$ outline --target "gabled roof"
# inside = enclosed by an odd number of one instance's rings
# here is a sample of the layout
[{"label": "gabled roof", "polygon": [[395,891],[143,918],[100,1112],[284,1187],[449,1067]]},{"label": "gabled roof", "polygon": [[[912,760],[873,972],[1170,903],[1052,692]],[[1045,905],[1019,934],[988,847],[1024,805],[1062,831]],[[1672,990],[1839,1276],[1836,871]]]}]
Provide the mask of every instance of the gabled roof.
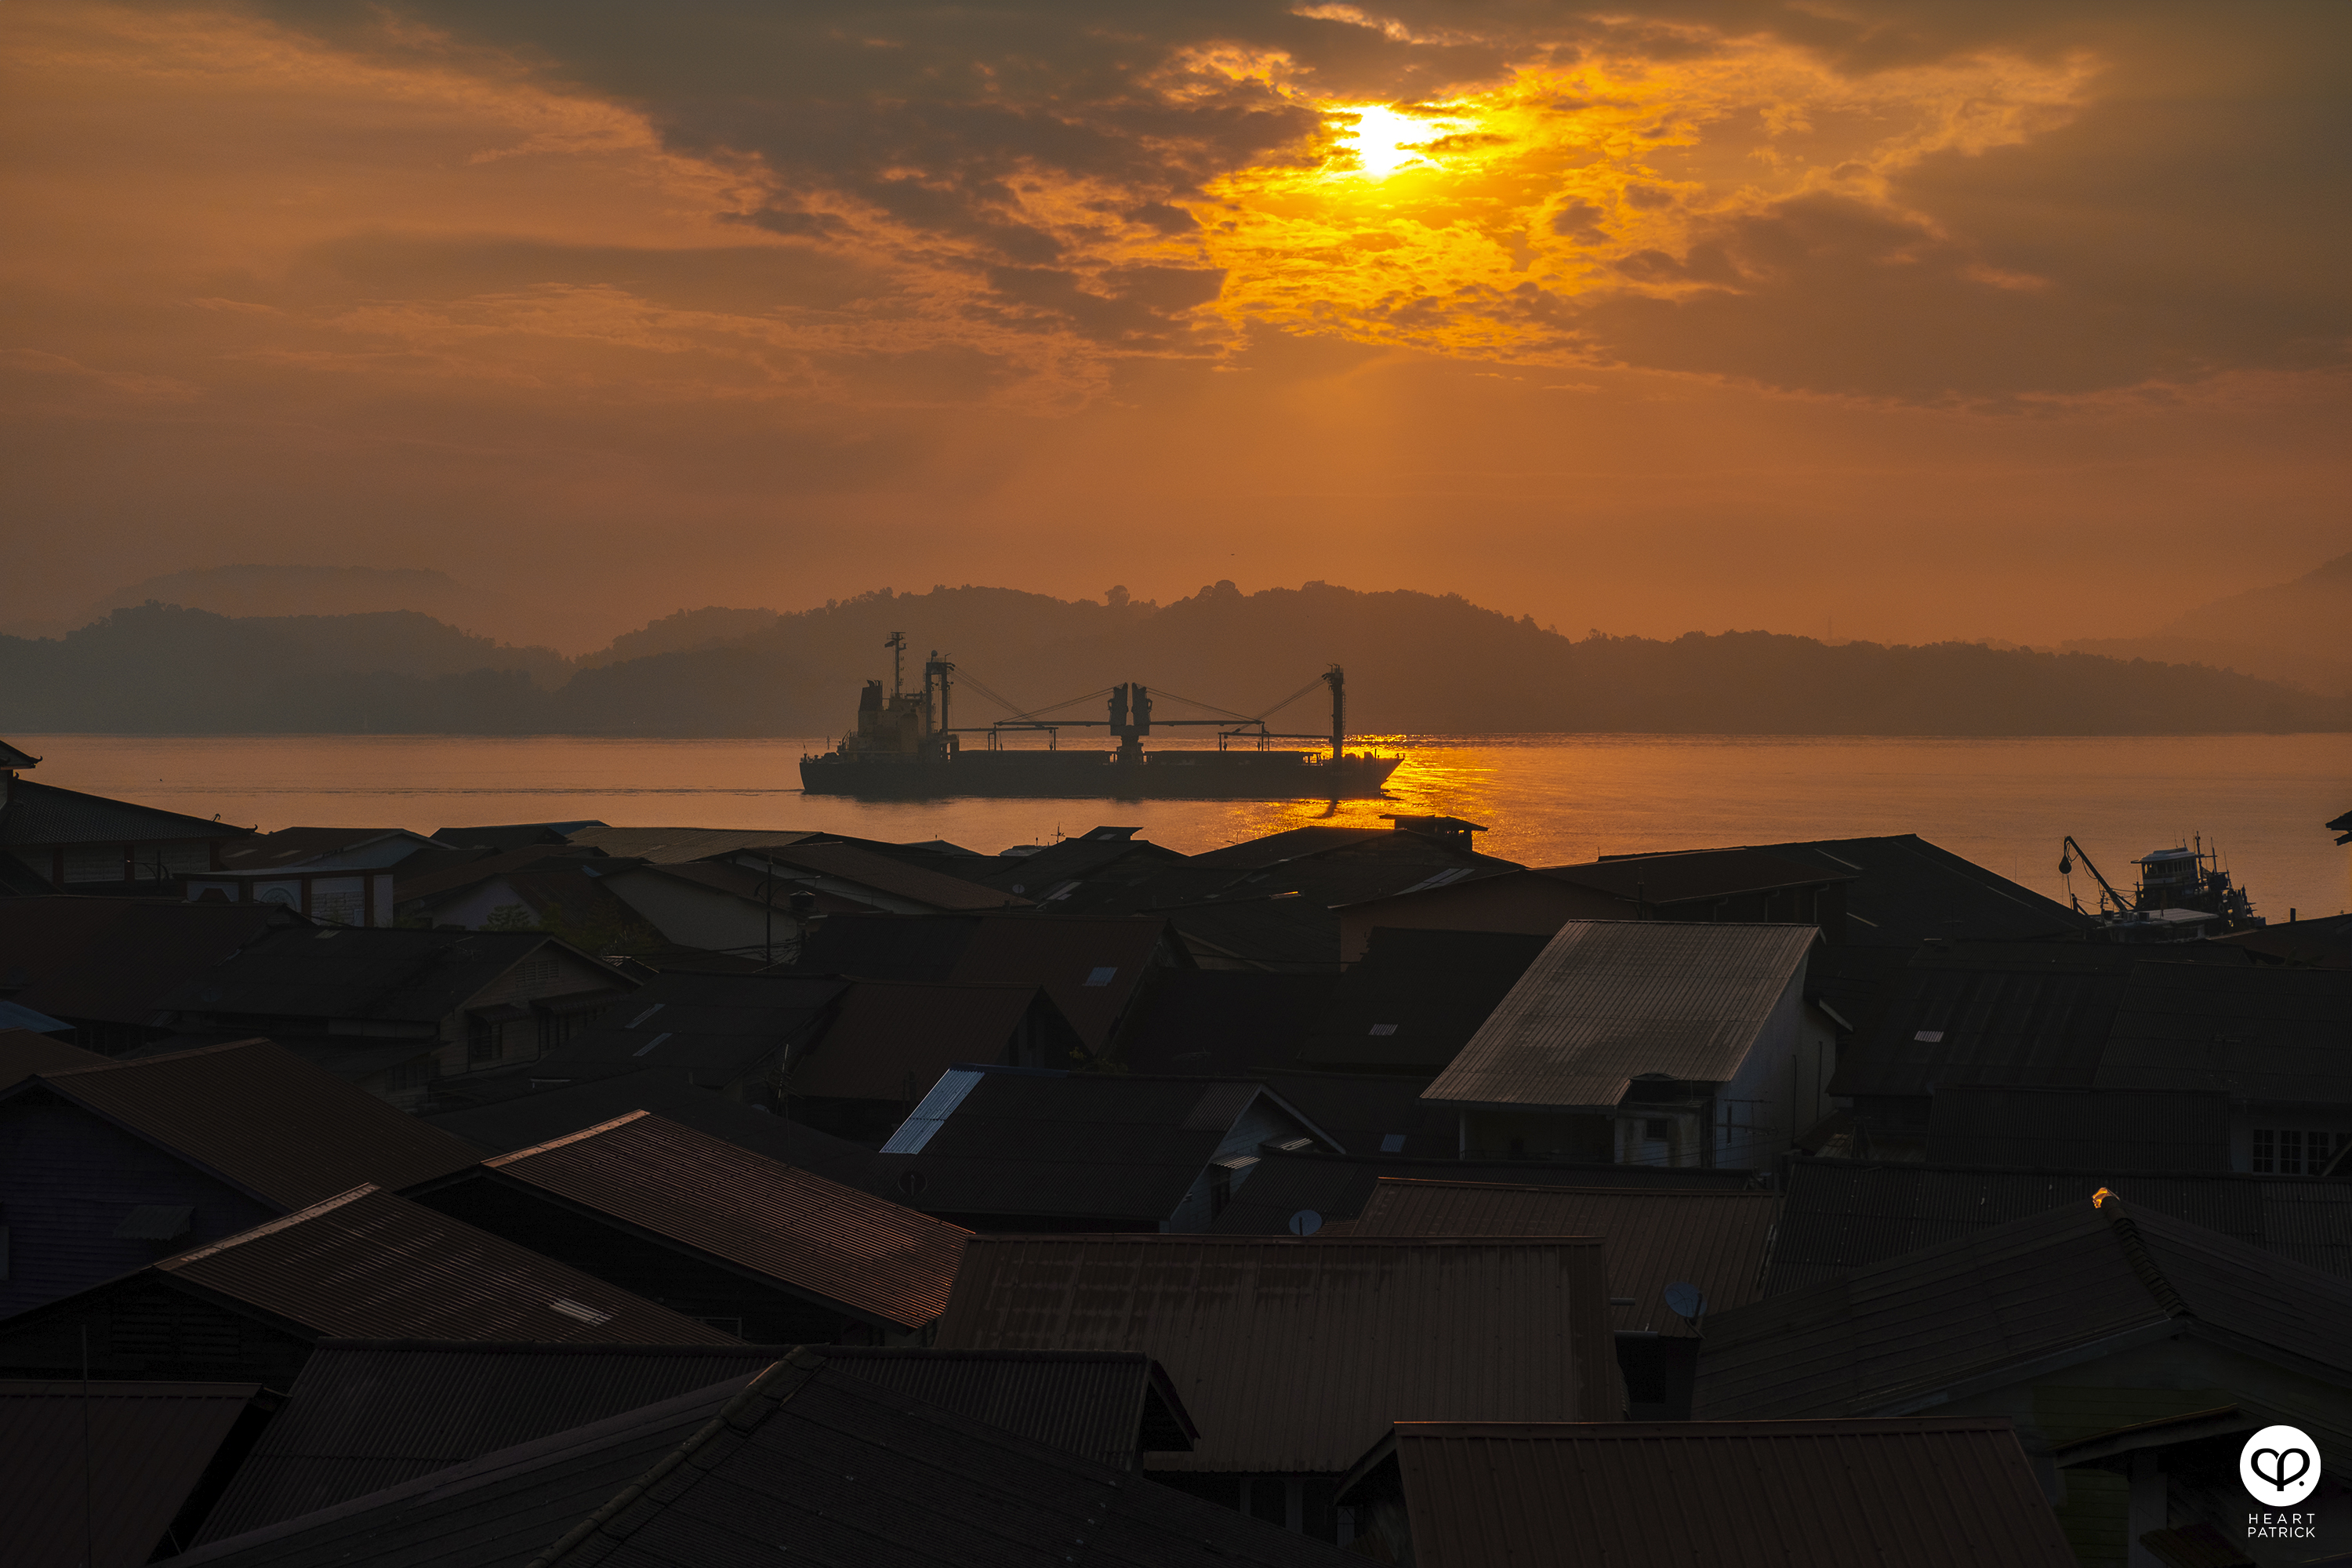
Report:
[{"label": "gabled roof", "polygon": [[698,1084],[727,1083],[751,1070],[807,1030],[848,986],[842,981],[772,975],[669,972],[657,974],[593,1029],[542,1057],[528,1072],[531,1079],[582,1079],[654,1068],[692,1073]]},{"label": "gabled roof", "polygon": [[1723,1081],[1732,1078],[1821,935],[1812,925],[1716,924],[1673,921],[1576,921],[1563,926],[1444,1073],[1423,1091],[1426,1099],[1460,1104],[1604,1108],[1617,1105],[1635,1075],[1656,1073],[1680,1080]]},{"label": "gabled roof", "polygon": [[1261,1162],[1210,1227],[1214,1234],[1281,1235],[1290,1231],[1292,1218],[1303,1211],[1315,1215],[1317,1223],[1356,1218],[1381,1179],[1392,1177],[1587,1187],[1622,1186],[1643,1190],[1734,1192],[1762,1189],[1769,1179],[1764,1173],[1742,1170],[1534,1161],[1466,1161],[1450,1157],[1415,1157],[1409,1147],[1405,1153],[1331,1155],[1307,1151],[1265,1150]]},{"label": "gabled roof", "polygon": [[569,835],[609,826],[599,821],[585,819],[577,821],[436,828],[431,837],[446,845],[481,847],[501,851],[530,846],[565,843]]},{"label": "gabled roof", "polygon": [[1381,1180],[1345,1234],[1360,1237],[1455,1236],[1599,1236],[1606,1242],[1610,1296],[1633,1304],[1612,1309],[1612,1328],[1696,1339],[1698,1331],[1664,1304],[1667,1285],[1685,1281],[1702,1289],[1709,1314],[1732,1309],[1761,1298],[1765,1263],[1779,1205],[1771,1193],[1549,1186],[1387,1178]]},{"label": "gabled roof", "polygon": [[0,807],[0,847],[162,842],[250,837],[250,828],[82,793],[18,777],[11,781]]},{"label": "gabled roof", "polygon": [[1286,1131],[1299,1129],[1328,1146],[1328,1135],[1260,1084],[1246,1081],[1117,1074],[958,1068],[945,1072],[884,1146],[877,1164],[928,1211],[971,1215],[1084,1216],[1104,1220],[1160,1221],[1171,1218],[1247,1111],[1264,1100]]},{"label": "gabled roof", "polygon": [[929,1322],[944,1309],[968,1233],[909,1208],[829,1182],[642,1110],[543,1144],[486,1159],[483,1171],[550,1194],[750,1274],[910,1330]]},{"label": "gabled roof", "polygon": [[2200,1174],[2110,1168],[2088,1171],[1960,1168],[1908,1163],[1875,1164],[1794,1157],[1786,1165],[1786,1192],[1768,1281],[1769,1293],[1777,1295],[1846,1276],[1910,1252],[1974,1236],[2003,1224],[2060,1209],[2087,1207],[2103,1186],[2123,1196],[2135,1213],[2168,1215],[2342,1279],[2352,1279],[2352,1183],[2218,1173]]},{"label": "gabled roof", "polygon": [[449,931],[390,928],[294,928],[272,931],[161,998],[161,1006],[187,1012],[308,1018],[438,1022],[527,960],[541,957],[567,961],[583,973],[579,989],[593,989],[601,983],[620,993],[635,988],[623,973],[550,936],[537,932]]},{"label": "gabled roof", "polygon": [[1130,1350],[1154,1356],[1167,1370],[1203,1435],[1193,1453],[1157,1456],[1151,1469],[1333,1474],[1350,1466],[1404,1408],[1433,1418],[1585,1419],[1606,1415],[1612,1362],[1601,1245],[1597,1239],[1310,1239],[1195,1236],[973,1237],[937,1342],[944,1348]]},{"label": "gabled roof", "polygon": [[1024,1437],[1112,1468],[1132,1471],[1141,1452],[1189,1452],[1200,1435],[1164,1370],[1150,1357],[1136,1352],[1101,1352],[946,1350],[934,1348],[827,1346],[822,1352],[833,1367]]},{"label": "gabled roof", "polygon": [[164,1536],[248,1411],[256,1421],[273,1403],[257,1384],[100,1381],[66,1383],[0,1379],[0,1494],[6,1498],[7,1559],[14,1568],[62,1568],[87,1563],[142,1563],[166,1543]]},{"label": "gabled roof", "polygon": [[14,770],[28,769],[37,765],[41,760],[4,741],[0,741],[0,769]]},{"label": "gabled roof", "polygon": [[164,903],[110,898],[61,896],[0,900],[0,990],[18,1004],[70,1019],[148,1025],[155,1022],[170,994],[276,928],[310,934],[309,922],[276,906]]},{"label": "gabled roof", "polygon": [[992,1568],[1117,1568],[1205,1561],[1276,1568],[1339,1568],[1359,1561],[1331,1547],[919,1399],[833,1364],[818,1348],[796,1348],[746,1386],[735,1382],[489,1455],[330,1510],[202,1547],[180,1562],[290,1568],[500,1568],[691,1562],[698,1568],[763,1568],[786,1558],[842,1568],[966,1568],[982,1552]]},{"label": "gabled roof", "polygon": [[1237,869],[1259,869],[1302,860],[1344,857],[1400,860],[1436,867],[1443,865],[1485,866],[1498,868],[1517,868],[1517,863],[1479,853],[1467,846],[1448,844],[1429,835],[1401,828],[1374,829],[1328,826],[1311,826],[1282,831],[1209,850],[1192,857],[1194,863]]},{"label": "gabled roof", "polygon": [[1330,973],[1295,973],[1220,969],[1170,969],[1154,977],[1149,1005],[1138,1009],[1122,1030],[1118,1046],[1119,1059],[1137,1070],[1154,1073],[1251,1077],[1291,1066],[1300,1043],[1329,1000],[1340,977]]},{"label": "gabled roof", "polygon": [[2231,1167],[2231,1100],[2228,1093],[2173,1090],[2124,1090],[1950,1083],[1940,1086],[1933,1099],[1926,1159],[1937,1164],[2212,1173],[2229,1172]]},{"label": "gabled roof", "polygon": [[958,984],[1022,984],[1042,985],[1090,1052],[1100,1053],[1170,933],[1166,921],[1153,918],[1078,919],[1024,915],[982,919],[946,979]]},{"label": "gabled roof", "polygon": [[[1868,1266],[1844,1278],[1709,1318],[1694,1412],[1703,1418],[1898,1415],[1927,1407],[1957,1390],[1990,1388],[2183,1335],[2203,1335],[2306,1376],[2341,1383],[2352,1370],[2352,1284],[2200,1227],[2111,1197],[2101,1209],[2082,1202]],[[2341,1413],[2319,1411],[2336,1441],[2352,1440]]]},{"label": "gabled roof", "polygon": [[0,1093],[0,1101],[37,1089],[72,1103],[281,1210],[299,1209],[366,1182],[394,1189],[470,1166],[478,1156],[459,1140],[419,1121],[267,1040],[254,1040],[41,1073],[35,1083]]},{"label": "gabled roof", "polygon": [[1995,1418],[1556,1424],[1399,1422],[1349,1478],[1340,1496],[1367,1512],[1379,1499],[1402,1497],[1411,1543],[1383,1540],[1388,1558],[1440,1565],[1551,1562],[1564,1542],[1614,1568],[1681,1568],[1695,1563],[1730,1565],[1802,1563],[1815,1568],[1875,1568],[1898,1560],[1908,1568],[2073,1568],[2076,1559],[2009,1422]]},{"label": "gabled roof", "polygon": [[1908,946],[1937,939],[1997,942],[2029,942],[2084,936],[2095,928],[2088,917],[1913,834],[1759,845],[1753,849],[1855,877],[1846,889],[1846,941],[1858,945]]},{"label": "gabled roof", "polygon": [[775,1359],[774,1348],[698,1344],[658,1345],[329,1339],[319,1342],[274,1415],[205,1521],[195,1544],[205,1544],[336,1505],[503,1449],[727,1383],[738,1388]]},{"label": "gabled roof", "polygon": [[1356,1155],[1444,1156],[1460,1151],[1459,1110],[1421,1098],[1423,1077],[1397,1073],[1343,1073],[1322,1071],[1275,1071],[1254,1074],[1325,1131],[1339,1146]]},{"label": "gabled roof", "polygon": [[873,1150],[726,1097],[712,1085],[698,1087],[675,1069],[650,1068],[569,1083],[546,1084],[544,1064],[534,1064],[526,1080],[545,1086],[497,1101],[424,1117],[425,1124],[448,1132],[488,1153],[501,1153],[543,1143],[641,1109],[766,1158],[863,1191],[881,1191]]},{"label": "gabled roof", "polygon": [[960,1063],[1009,1064],[1015,1033],[1034,1011],[1066,1028],[1040,988],[1022,985],[934,984],[860,980],[848,984],[821,1037],[792,1053],[788,1092],[798,1097],[913,1101],[950,1066]]},{"label": "gabled roof", "polygon": [[1362,954],[1341,977],[1328,1006],[1297,1050],[1299,1064],[1318,1067],[1416,1069],[1434,1074],[1451,1063],[1544,950],[1549,937],[1469,931],[1375,928]]},{"label": "gabled roof", "polygon": [[1853,880],[1856,871],[1801,863],[1782,856],[1758,849],[1736,848],[1692,851],[1674,851],[1606,858],[1595,862],[1536,868],[1536,875],[1600,891],[1627,901],[1659,906]]},{"label": "gabled roof", "polygon": [[[388,852],[398,847],[407,854],[443,848],[427,837],[401,827],[290,826],[247,838],[221,851],[220,858],[224,869],[260,870],[305,866],[319,861],[335,861],[364,848]],[[388,866],[394,861],[369,857],[375,864]]]},{"label": "gabled roof", "polygon": [[[372,1186],[362,1186],[272,1222],[161,1261],[142,1271],[276,1319],[311,1337],[520,1339],[593,1342],[733,1343],[730,1336],[469,1226]],[[71,1308],[93,1292],[86,1291],[21,1315],[18,1321]]]}]

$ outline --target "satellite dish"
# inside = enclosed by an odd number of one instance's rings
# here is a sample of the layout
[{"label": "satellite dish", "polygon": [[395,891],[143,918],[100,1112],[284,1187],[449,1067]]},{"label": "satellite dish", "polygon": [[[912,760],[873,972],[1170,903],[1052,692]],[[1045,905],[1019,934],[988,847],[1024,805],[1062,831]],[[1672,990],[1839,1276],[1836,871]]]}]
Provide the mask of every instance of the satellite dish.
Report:
[{"label": "satellite dish", "polygon": [[903,1173],[898,1178],[898,1184],[902,1193],[910,1198],[918,1196],[925,1190],[928,1184],[926,1178],[920,1172],[910,1170]]},{"label": "satellite dish", "polygon": [[1291,1234],[1301,1237],[1311,1236],[1320,1229],[1323,1222],[1322,1217],[1318,1212],[1310,1209],[1301,1209],[1289,1217],[1288,1229]]},{"label": "satellite dish", "polygon": [[1667,1285],[1664,1293],[1665,1302],[1670,1309],[1684,1319],[1696,1321],[1705,1313],[1706,1298],[1698,1286],[1688,1282],[1678,1281]]}]

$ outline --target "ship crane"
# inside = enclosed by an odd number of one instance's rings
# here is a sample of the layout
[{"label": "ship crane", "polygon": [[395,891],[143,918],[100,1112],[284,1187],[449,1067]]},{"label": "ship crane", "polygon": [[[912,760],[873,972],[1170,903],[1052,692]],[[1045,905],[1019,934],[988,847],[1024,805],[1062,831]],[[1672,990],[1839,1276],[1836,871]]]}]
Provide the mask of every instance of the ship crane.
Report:
[{"label": "ship crane", "polygon": [[[1210,718],[1156,718],[1151,690],[1140,682],[1123,683],[1024,711],[965,672],[961,682],[1009,710],[1009,716],[988,724],[956,728],[941,723],[941,732],[988,734],[992,747],[1005,731],[1045,731],[1055,742],[1061,728],[1105,727],[1119,740],[1121,756],[1139,756],[1141,740],[1154,728],[1197,727],[1217,729],[1221,751],[1229,740],[1244,737],[1256,741],[1262,750],[1274,740],[1306,740],[1329,742],[1335,761],[1344,756],[1346,741],[1344,669],[1335,663],[1315,679],[1256,715],[1244,715],[1163,690],[1160,695],[1215,714]],[[1265,721],[1318,688],[1327,686],[1331,695],[1331,727],[1328,732],[1280,732],[1269,731]],[[1108,697],[1108,714],[1103,720],[1051,716],[1060,710]]]},{"label": "ship crane", "polygon": [[[2129,911],[2133,904],[2117,892],[2099,870],[2085,851],[2068,835],[2063,839],[2062,858],[2058,868],[2062,877],[2070,877],[2073,869],[2073,859],[2078,857],[2103,890],[2102,910],[2111,907],[2118,913]],[[2070,900],[2078,912],[2083,912],[2078,900],[2069,889]]]}]

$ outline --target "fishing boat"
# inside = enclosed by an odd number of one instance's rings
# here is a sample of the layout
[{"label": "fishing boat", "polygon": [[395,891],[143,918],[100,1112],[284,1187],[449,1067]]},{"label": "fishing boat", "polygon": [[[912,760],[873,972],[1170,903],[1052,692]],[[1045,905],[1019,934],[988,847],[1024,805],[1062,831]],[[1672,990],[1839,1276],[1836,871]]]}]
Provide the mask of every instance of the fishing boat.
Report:
[{"label": "fishing boat", "polygon": [[[1335,664],[1282,702],[1255,716],[1213,710],[1213,717],[1154,719],[1154,694],[1141,683],[1125,682],[1038,710],[1019,710],[934,652],[924,664],[920,691],[904,688],[905,637],[896,632],[887,644],[896,653],[891,690],[872,679],[861,694],[856,727],[831,752],[803,756],[799,769],[806,794],[877,799],[914,799],[950,797],[1282,800],[1377,797],[1402,758],[1347,750],[1344,671]],[[1272,732],[1266,720],[1322,685],[1331,700],[1328,752],[1276,749],[1275,742],[1327,739],[1326,735]],[[968,685],[1007,709],[1008,717],[961,729],[950,723],[951,692]],[[1217,749],[1145,749],[1155,725],[1163,730],[1184,726],[1215,729]],[[1059,742],[1065,729],[1102,729],[1118,745],[1110,750],[1065,748]],[[1106,700],[1103,719],[1056,716],[1098,699]]]},{"label": "fishing boat", "polygon": [[2069,878],[2077,858],[2100,888],[2096,909],[2089,910],[2069,890],[2074,908],[2095,920],[2108,940],[2134,942],[2191,941],[2263,927],[2267,921],[2254,914],[2248,892],[2235,884],[2216,849],[2206,847],[2199,835],[2188,845],[2158,849],[2137,858],[2140,876],[2137,889],[2127,898],[2108,881],[2070,835],[2063,839],[2059,871]]}]

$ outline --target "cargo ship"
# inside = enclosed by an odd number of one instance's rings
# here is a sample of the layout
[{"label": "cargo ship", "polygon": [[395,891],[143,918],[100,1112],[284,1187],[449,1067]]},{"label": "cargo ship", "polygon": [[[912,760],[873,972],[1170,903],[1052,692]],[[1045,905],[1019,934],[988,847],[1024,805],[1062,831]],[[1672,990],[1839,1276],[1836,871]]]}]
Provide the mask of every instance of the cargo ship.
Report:
[{"label": "cargo ship", "polygon": [[[1159,728],[1214,727],[1218,748],[1146,751],[1143,742],[1155,727],[1153,694],[1141,683],[1127,682],[1042,710],[1017,711],[984,725],[959,729],[950,724],[950,690],[961,684],[994,696],[935,653],[925,662],[919,693],[904,689],[904,637],[894,633],[894,679],[887,694],[878,679],[866,682],[856,725],[831,752],[803,756],[800,766],[805,794],[877,799],[918,799],[950,797],[1282,800],[1377,797],[1402,758],[1347,750],[1344,672],[1337,664],[1265,714],[1159,720]],[[1327,737],[1272,732],[1265,720],[1318,686],[1328,686],[1330,699],[1328,752],[1276,749],[1274,742]],[[1070,749],[1059,744],[1063,729],[1102,729],[1116,749]],[[1052,716],[1098,698],[1108,699],[1103,719]],[[1006,746],[1005,741],[1043,735],[1045,745]],[[976,746],[963,745],[966,734],[982,738]]]}]

